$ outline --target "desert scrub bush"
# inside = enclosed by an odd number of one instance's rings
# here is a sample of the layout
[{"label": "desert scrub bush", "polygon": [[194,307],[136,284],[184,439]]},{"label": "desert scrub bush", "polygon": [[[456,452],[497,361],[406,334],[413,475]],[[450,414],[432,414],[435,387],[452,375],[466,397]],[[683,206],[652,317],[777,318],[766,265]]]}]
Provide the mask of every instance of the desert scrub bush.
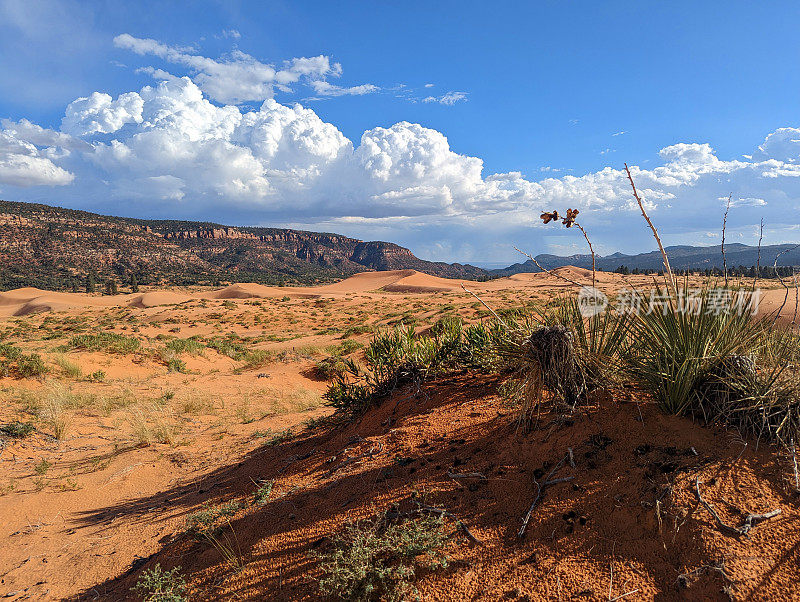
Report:
[{"label": "desert scrub bush", "polygon": [[584,400],[591,391],[619,380],[618,376],[629,340],[630,316],[610,311],[584,318],[576,300],[560,298],[544,305],[534,304],[525,309],[504,312],[501,331],[496,338],[500,369],[507,377],[503,385],[504,396],[519,405],[519,421],[526,427],[531,426],[540,412],[543,403],[571,411]]},{"label": "desert scrub bush", "polygon": [[331,380],[338,376],[344,375],[347,371],[347,364],[339,355],[332,355],[316,362],[314,366],[314,374],[318,377],[325,380]]},{"label": "desert scrub bush", "polygon": [[399,601],[413,596],[417,593],[413,584],[417,571],[422,568],[429,571],[447,567],[449,562],[442,550],[449,538],[440,518],[424,515],[403,520],[390,519],[388,514],[348,525],[334,541],[332,550],[318,556],[323,574],[319,582],[320,592],[344,600],[369,602],[379,600]]},{"label": "desert scrub bush", "polygon": [[14,375],[19,378],[25,378],[41,376],[49,372],[49,368],[45,364],[40,355],[34,353],[26,354],[16,346],[6,343],[0,343],[0,376]]},{"label": "desert scrub bush", "polygon": [[19,377],[24,378],[43,376],[49,372],[49,368],[45,364],[40,355],[34,353],[30,354],[24,354],[17,359],[16,368],[16,372]]},{"label": "desert scrub bush", "polygon": [[186,583],[180,572],[179,566],[169,570],[162,570],[160,564],[156,564],[153,568],[144,571],[132,589],[145,602],[188,602],[189,598],[186,594]]},{"label": "desert scrub bush", "polygon": [[128,354],[137,352],[141,346],[140,341],[135,338],[109,332],[101,332],[93,334],[83,334],[72,337],[67,344],[67,349],[73,349],[91,351],[101,351],[112,354]]},{"label": "desert scrub bush", "polygon": [[157,349],[153,354],[155,360],[167,367],[168,371],[171,372],[186,373],[187,369],[185,361],[180,358],[178,353],[172,349],[167,347],[168,348]]},{"label": "desert scrub bush", "polygon": [[184,339],[178,338],[166,340],[165,347],[178,354],[187,353],[194,355],[201,353],[205,346],[198,338],[192,337]]},{"label": "desert scrub bush", "polygon": [[35,430],[34,423],[15,421],[7,424],[0,425],[0,435],[1,435],[11,438],[24,438],[31,435]]},{"label": "desert scrub bush", "polygon": [[429,376],[465,368],[487,369],[494,364],[497,339],[501,334],[501,330],[491,323],[477,324],[465,328],[461,318],[449,316],[442,319],[432,327],[428,336],[418,336],[413,326],[401,325],[378,331],[364,350],[366,366],[364,370],[350,358],[340,358],[338,373],[324,396],[331,406],[343,413],[357,415],[398,387],[412,382],[421,383]]},{"label": "desert scrub bush", "polygon": [[[698,394],[698,384],[713,371],[715,366],[720,366],[734,356],[742,356],[757,353],[764,340],[765,326],[746,313],[736,311],[732,298],[717,306],[718,301],[712,298],[713,289],[707,288],[690,299],[686,292],[679,292],[677,299],[657,288],[654,294],[667,300],[663,310],[636,313],[632,322],[632,335],[636,343],[631,347],[627,361],[630,375],[644,388],[651,393],[661,409],[667,413],[682,414],[694,406],[698,409],[702,401]],[[691,301],[692,307],[685,311]]]},{"label": "desert scrub bush", "polygon": [[242,339],[235,335],[229,335],[225,337],[216,336],[205,340],[205,346],[236,361],[240,361],[244,359],[249,351],[249,348]]},{"label": "desert scrub bush", "polygon": [[106,377],[106,373],[102,370],[98,370],[86,376],[87,382],[103,382]]}]

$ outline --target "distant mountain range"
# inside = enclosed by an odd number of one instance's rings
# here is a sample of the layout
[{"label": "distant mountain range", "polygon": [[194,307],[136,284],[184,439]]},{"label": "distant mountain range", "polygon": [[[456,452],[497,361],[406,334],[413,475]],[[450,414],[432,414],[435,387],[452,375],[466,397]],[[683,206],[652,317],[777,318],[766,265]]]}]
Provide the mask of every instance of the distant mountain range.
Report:
[{"label": "distant mountain range", "polygon": [[263,227],[232,227],[208,222],[149,220],[115,217],[33,203],[0,201],[0,290],[27,286],[54,289],[84,288],[89,275],[102,286],[104,280],[113,279],[123,286],[134,278],[140,284],[184,285],[238,281],[249,281],[267,284],[312,284],[335,280],[366,270],[412,269],[443,277],[469,279],[487,278],[487,272],[475,266],[426,261],[416,257],[410,250],[390,242],[359,240],[336,234]]},{"label": "distant mountain range", "polygon": [[[0,290],[29,286],[56,290],[83,289],[90,277],[99,284],[112,279],[124,288],[135,280],[140,284],[184,285],[230,282],[257,282],[265,284],[316,284],[340,279],[361,271],[411,269],[442,277],[481,280],[540,270],[530,261],[505,268],[489,270],[467,264],[435,262],[419,259],[408,249],[390,242],[358,240],[337,234],[264,227],[234,227],[208,222],[165,220],[147,220],[109,216],[33,203],[0,201]],[[673,269],[702,269],[723,267],[720,247],[675,246],[667,249]],[[610,272],[624,265],[631,270],[659,270],[662,266],[661,253],[655,251],[635,255],[615,254],[597,258],[597,269]],[[756,247],[733,243],[726,246],[728,266],[756,265],[758,251]],[[591,255],[560,256],[543,254],[536,258],[547,269],[570,265],[591,269]],[[772,245],[761,248],[761,266],[771,266],[779,253],[793,245]],[[800,265],[800,248],[781,255],[779,265]]]},{"label": "distant mountain range", "polygon": [[[721,250],[721,245],[705,247],[683,245],[666,247],[671,267],[677,270],[703,270],[723,267],[723,256]],[[636,268],[640,270],[663,270],[662,256],[659,250],[632,255],[618,253],[596,257],[597,270],[612,271],[624,266],[632,270]],[[780,253],[786,251],[778,260],[778,265],[785,266],[800,265],[800,249],[793,244],[761,246],[760,266],[771,267]],[[741,266],[750,267],[758,264],[758,247],[735,243],[725,245],[725,251],[728,267]],[[580,254],[568,256],[559,256],[547,254],[539,254],[536,259],[546,270],[569,265],[590,269],[592,265],[592,256],[587,254]],[[518,273],[539,271],[532,260],[505,268],[491,271],[493,276],[506,276]]]}]

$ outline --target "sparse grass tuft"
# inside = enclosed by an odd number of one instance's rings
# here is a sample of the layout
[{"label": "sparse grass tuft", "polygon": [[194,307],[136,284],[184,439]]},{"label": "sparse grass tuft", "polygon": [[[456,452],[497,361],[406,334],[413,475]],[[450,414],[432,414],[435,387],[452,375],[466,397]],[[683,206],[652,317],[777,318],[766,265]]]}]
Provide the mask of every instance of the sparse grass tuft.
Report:
[{"label": "sparse grass tuft", "polygon": [[83,373],[81,367],[76,363],[67,358],[64,354],[55,355],[54,361],[61,369],[66,376],[77,380],[83,378]]},{"label": "sparse grass tuft", "polygon": [[186,530],[197,537],[207,533],[215,533],[220,531],[220,521],[228,519],[241,509],[242,505],[236,500],[216,506],[204,505],[202,509],[190,514],[186,519]]}]

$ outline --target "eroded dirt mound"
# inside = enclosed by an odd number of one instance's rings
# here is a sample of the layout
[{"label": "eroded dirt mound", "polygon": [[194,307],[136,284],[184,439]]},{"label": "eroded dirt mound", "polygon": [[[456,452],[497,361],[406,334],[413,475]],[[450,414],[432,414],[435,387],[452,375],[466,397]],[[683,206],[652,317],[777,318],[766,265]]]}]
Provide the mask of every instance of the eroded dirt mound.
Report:
[{"label": "eroded dirt mound", "polygon": [[[241,503],[223,532],[234,547],[235,561],[226,560],[218,547],[197,541],[173,523],[158,554],[135,563],[125,575],[87,590],[79,599],[137,599],[129,593],[142,571],[157,564],[182,567],[193,600],[318,600],[319,565],[311,553],[329,550],[332,538],[348,522],[397,506],[408,508],[414,498],[455,515],[482,544],[476,544],[457,533],[446,550],[454,561],[447,570],[423,574],[416,584],[423,600],[685,600],[797,600],[800,527],[789,461],[765,446],[742,440],[726,431],[700,426],[686,419],[665,416],[648,404],[599,397],[595,406],[569,416],[545,415],[532,433],[519,432],[513,413],[495,393],[498,382],[489,378],[465,375],[427,385],[419,396],[404,390],[347,428],[307,430],[301,437],[257,450],[239,464],[218,470],[189,487],[133,501],[108,510],[144,520],[158,520],[158,508],[194,510],[237,501]],[[781,515],[756,525],[746,538],[724,533],[695,495],[698,478],[703,496],[726,523],[739,526],[747,514],[781,509]],[[518,536],[523,517],[547,478],[556,482],[544,487],[522,538]],[[254,504],[257,485],[272,481],[269,499]]]}]

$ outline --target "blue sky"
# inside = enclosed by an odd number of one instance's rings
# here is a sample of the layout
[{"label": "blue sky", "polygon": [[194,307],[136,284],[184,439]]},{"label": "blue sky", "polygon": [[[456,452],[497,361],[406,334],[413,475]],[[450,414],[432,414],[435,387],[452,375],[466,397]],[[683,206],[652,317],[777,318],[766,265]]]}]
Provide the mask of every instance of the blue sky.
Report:
[{"label": "blue sky", "polygon": [[[576,207],[601,252],[650,250],[653,246],[619,171],[624,161],[631,165],[668,243],[716,244],[726,197],[732,193],[731,236],[738,242],[755,243],[759,218],[765,217],[767,243],[798,239],[799,178],[800,7],[795,3],[698,2],[336,2],[116,3],[0,2],[0,198],[37,201],[133,216],[207,218],[230,223],[287,225],[399,242],[426,258],[486,264],[517,261],[514,243],[533,252],[584,253],[583,242],[568,232],[537,223],[540,211]],[[318,57],[313,65],[294,60]]]}]

